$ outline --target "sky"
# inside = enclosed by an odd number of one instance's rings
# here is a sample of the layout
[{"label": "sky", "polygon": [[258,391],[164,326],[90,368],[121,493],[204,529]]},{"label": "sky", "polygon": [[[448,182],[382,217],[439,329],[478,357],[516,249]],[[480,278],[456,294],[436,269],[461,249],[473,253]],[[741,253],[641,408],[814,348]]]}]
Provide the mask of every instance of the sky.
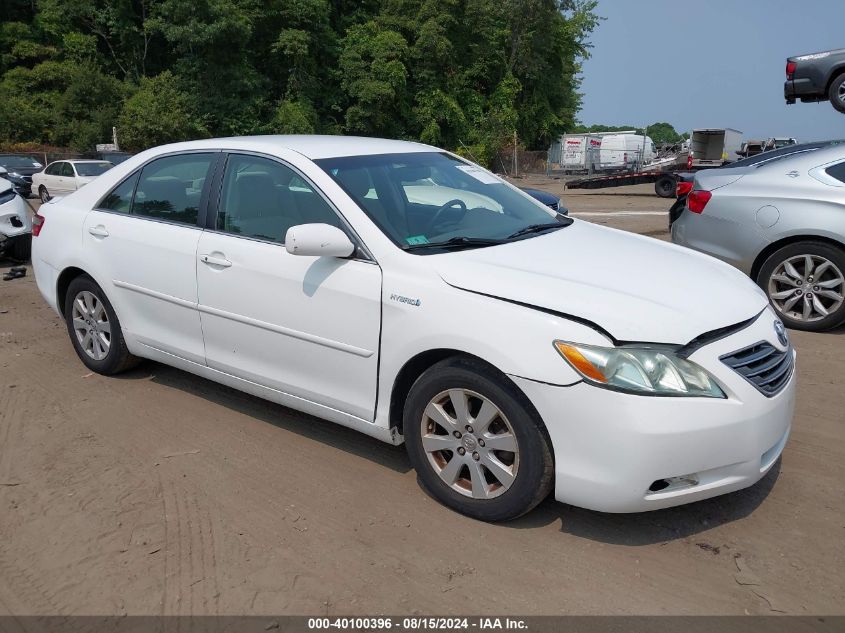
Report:
[{"label": "sky", "polygon": [[732,128],[742,131],[744,138],[795,137],[801,142],[845,137],[845,115],[834,111],[829,102],[786,105],[783,95],[786,57],[845,47],[845,0],[599,0],[597,13],[605,18],[591,36],[591,58],[583,63],[583,105],[578,117],[582,124],[631,125],[641,126],[662,121],[670,122],[679,132],[701,127]]}]

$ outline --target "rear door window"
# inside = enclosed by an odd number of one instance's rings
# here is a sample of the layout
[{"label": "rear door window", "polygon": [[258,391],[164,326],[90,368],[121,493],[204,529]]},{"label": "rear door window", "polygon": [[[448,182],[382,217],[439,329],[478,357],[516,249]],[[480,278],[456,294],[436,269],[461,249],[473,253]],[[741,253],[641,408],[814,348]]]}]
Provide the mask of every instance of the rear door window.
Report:
[{"label": "rear door window", "polygon": [[131,214],[185,224],[196,225],[203,187],[216,154],[212,153],[192,153],[161,158],[149,163],[142,169],[137,185],[131,207]]},{"label": "rear door window", "polygon": [[113,189],[101,202],[98,207],[99,209],[112,211],[120,213],[129,213],[132,202],[132,197],[139,174],[139,172],[136,172]]}]

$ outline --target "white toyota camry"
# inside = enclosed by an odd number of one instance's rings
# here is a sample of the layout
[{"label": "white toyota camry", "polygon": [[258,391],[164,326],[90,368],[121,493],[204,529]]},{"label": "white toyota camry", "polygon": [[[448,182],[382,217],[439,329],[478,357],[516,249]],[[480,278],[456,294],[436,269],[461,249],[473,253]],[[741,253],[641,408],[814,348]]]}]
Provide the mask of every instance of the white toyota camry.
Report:
[{"label": "white toyota camry", "polygon": [[69,197],[43,205],[34,220],[33,263],[40,293],[64,320],[79,358],[89,369],[109,376],[147,357],[352,428],[392,444],[404,442],[422,485],[446,505],[481,520],[507,520],[529,511],[551,491],[562,502],[613,513],[651,510],[702,499],[754,485],[773,465],[787,443],[793,411],[795,354],[765,295],[742,273],[707,256],[658,241],[560,216],[489,172],[443,150],[415,143],[352,137],[268,136],[194,141],[155,148],[130,158]]}]

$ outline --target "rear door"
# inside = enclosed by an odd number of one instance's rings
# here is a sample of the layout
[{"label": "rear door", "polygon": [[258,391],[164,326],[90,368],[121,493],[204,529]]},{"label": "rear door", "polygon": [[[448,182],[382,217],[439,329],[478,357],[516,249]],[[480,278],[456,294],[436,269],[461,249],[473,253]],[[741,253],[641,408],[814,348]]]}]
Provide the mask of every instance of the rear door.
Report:
[{"label": "rear door", "polygon": [[196,269],[196,252],[201,233],[198,216],[207,203],[208,177],[220,153],[204,151],[168,155],[149,162],[114,188],[86,218],[83,237],[89,256],[97,262],[96,269],[102,278],[98,279],[114,305],[125,333],[141,345],[201,364],[206,363],[197,304]]},{"label": "rear door", "polygon": [[64,195],[76,190],[75,175],[72,165],[66,161],[62,161],[59,165],[56,176],[54,178],[56,184],[54,188],[56,193],[62,194]]}]

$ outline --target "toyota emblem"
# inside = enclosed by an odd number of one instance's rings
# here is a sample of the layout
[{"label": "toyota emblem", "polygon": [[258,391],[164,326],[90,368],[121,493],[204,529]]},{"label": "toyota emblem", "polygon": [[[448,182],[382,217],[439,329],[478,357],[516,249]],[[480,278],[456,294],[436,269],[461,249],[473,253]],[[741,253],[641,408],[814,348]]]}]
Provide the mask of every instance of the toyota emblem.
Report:
[{"label": "toyota emblem", "polygon": [[774,329],[776,334],[779,341],[784,347],[788,346],[789,342],[785,326],[779,319],[774,322]]}]

